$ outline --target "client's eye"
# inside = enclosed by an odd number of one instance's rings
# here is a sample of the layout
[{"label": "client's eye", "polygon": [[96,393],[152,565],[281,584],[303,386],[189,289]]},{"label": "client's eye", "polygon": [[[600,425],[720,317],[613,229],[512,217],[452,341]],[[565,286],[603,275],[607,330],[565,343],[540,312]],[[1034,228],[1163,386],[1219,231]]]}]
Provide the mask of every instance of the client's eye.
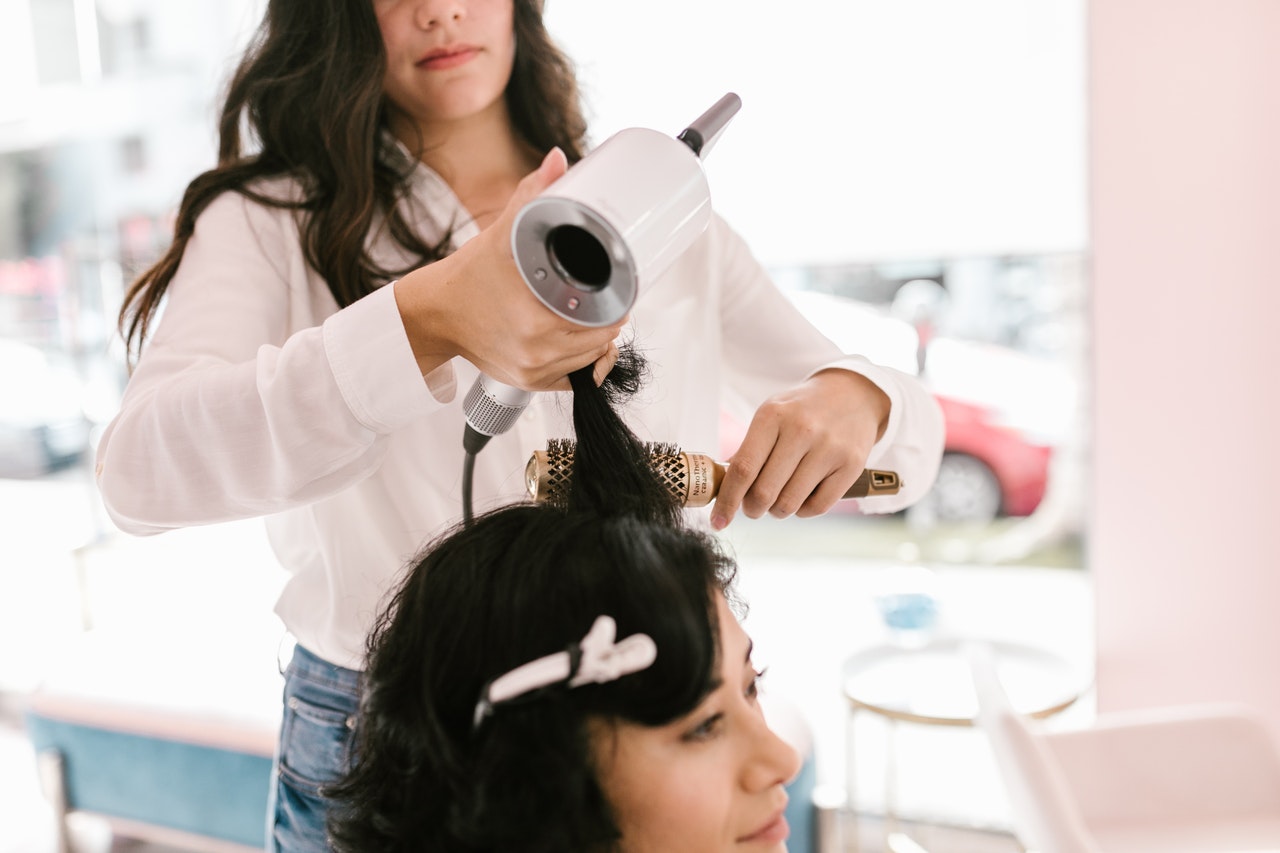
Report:
[{"label": "client's eye", "polygon": [[720,730],[724,714],[718,712],[708,717],[684,735],[683,740],[690,742],[701,742],[713,738]]},{"label": "client's eye", "polygon": [[746,697],[750,700],[754,700],[759,697],[760,684],[767,672],[767,667],[757,670],[752,669],[752,676],[745,691]]}]

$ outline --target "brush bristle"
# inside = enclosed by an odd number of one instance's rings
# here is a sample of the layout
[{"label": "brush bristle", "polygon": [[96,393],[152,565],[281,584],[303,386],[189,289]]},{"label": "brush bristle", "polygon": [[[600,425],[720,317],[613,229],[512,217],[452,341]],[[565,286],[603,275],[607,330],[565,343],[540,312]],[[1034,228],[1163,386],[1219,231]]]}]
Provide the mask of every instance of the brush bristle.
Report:
[{"label": "brush bristle", "polygon": [[689,475],[688,466],[677,445],[666,443],[650,443],[646,445],[649,456],[650,467],[659,478],[670,495],[681,505],[687,503],[689,484]]}]

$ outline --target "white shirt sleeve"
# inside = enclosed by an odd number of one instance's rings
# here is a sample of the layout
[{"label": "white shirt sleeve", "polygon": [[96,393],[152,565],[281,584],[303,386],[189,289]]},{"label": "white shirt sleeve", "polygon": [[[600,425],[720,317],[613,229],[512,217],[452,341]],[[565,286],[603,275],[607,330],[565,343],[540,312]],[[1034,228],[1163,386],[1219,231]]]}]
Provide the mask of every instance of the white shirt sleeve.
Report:
[{"label": "white shirt sleeve", "polygon": [[274,513],[332,494],[372,472],[385,452],[388,433],[449,401],[453,392],[451,370],[438,370],[426,382],[417,369],[390,287],[384,287],[341,311],[302,259],[291,215],[228,192],[217,198],[201,216],[167,296],[159,323],[133,374],[119,412],[105,432],[97,452],[97,477],[108,513],[123,531],[142,533]]},{"label": "white shirt sleeve", "polygon": [[789,387],[823,369],[836,368],[859,372],[877,385],[890,398],[891,408],[887,428],[868,456],[867,467],[896,471],[903,485],[898,495],[857,500],[860,511],[868,513],[898,512],[921,498],[934,484],[940,463],[946,430],[940,406],[917,377],[872,362],[860,355],[842,353],[836,345],[815,328],[773,282],[738,235],[717,217],[713,222],[723,273],[724,289],[722,314],[725,370],[728,384],[752,411],[780,388]]}]

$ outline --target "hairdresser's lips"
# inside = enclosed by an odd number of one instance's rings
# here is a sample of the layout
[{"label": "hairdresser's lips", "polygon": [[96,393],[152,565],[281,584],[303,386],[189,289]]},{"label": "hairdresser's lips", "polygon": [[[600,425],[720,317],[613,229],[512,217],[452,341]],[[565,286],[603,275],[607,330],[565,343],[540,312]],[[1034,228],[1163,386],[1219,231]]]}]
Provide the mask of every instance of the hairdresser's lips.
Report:
[{"label": "hairdresser's lips", "polygon": [[737,839],[738,844],[779,844],[785,841],[789,835],[789,825],[783,811],[779,811],[767,823],[748,835]]},{"label": "hairdresser's lips", "polygon": [[431,51],[425,55],[416,63],[418,67],[434,71],[450,69],[467,63],[479,53],[479,48],[469,45],[460,45],[452,45]]}]

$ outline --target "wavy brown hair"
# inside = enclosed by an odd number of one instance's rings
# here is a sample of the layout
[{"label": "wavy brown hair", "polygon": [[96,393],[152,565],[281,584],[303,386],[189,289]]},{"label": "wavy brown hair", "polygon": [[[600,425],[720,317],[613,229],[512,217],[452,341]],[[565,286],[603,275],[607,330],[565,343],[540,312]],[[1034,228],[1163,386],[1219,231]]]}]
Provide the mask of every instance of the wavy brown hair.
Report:
[{"label": "wavy brown hair", "polygon": [[[221,193],[234,190],[261,204],[300,212],[304,254],[309,264],[325,279],[338,305],[345,307],[407,270],[441,258],[450,235],[433,245],[419,237],[396,204],[406,193],[414,164],[396,157],[385,133],[387,113],[383,95],[386,55],[371,0],[270,0],[263,20],[230,81],[220,116],[218,166],[197,176],[187,187],[177,213],[173,241],[164,255],[129,287],[118,320],[131,360],[140,352],[152,321],[175,274],[200,214]],[[543,24],[540,0],[514,0],[515,64],[504,95],[518,139],[539,153],[559,145],[571,164],[582,158],[587,128],[572,64],[551,39]],[[379,214],[385,217],[387,233],[417,261],[403,268],[387,269],[376,264],[366,247],[366,237]],[[255,190],[255,181],[284,176],[296,179],[302,196],[285,199]]]}]

